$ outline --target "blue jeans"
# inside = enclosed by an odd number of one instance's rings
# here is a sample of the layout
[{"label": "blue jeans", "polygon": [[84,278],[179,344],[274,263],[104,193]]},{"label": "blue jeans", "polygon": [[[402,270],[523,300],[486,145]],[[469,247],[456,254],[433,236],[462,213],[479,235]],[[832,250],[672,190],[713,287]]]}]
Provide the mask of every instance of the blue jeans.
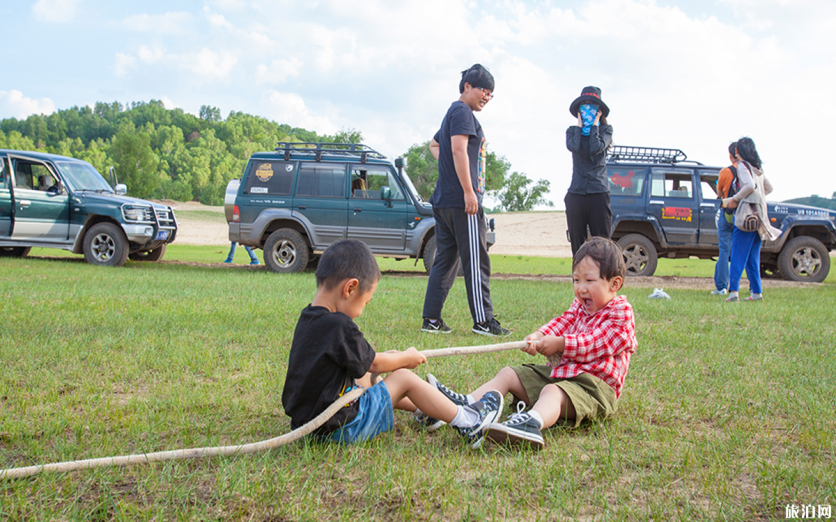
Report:
[{"label": "blue jeans", "polygon": [[[245,249],[249,255],[252,263],[258,260],[254,252],[250,247],[245,245]],[[227,259],[232,260],[234,256],[236,249],[237,243],[232,241],[230,250]]]},{"label": "blue jeans", "polygon": [[367,390],[359,399],[359,410],[357,415],[352,421],[333,432],[321,437],[327,440],[347,445],[369,440],[378,435],[392,430],[394,422],[393,407],[390,395],[385,382],[381,381]]},{"label": "blue jeans", "polygon": [[762,286],[760,272],[760,258],[762,241],[758,232],[745,232],[735,227],[733,232],[731,258],[729,291],[739,291],[740,281],[745,266],[751,293],[762,293]]},{"label": "blue jeans", "polygon": [[729,288],[729,265],[731,253],[731,248],[734,225],[728,222],[725,216],[724,209],[720,208],[715,219],[718,233],[719,249],[718,259],[715,265],[714,277],[715,287],[718,291]]}]

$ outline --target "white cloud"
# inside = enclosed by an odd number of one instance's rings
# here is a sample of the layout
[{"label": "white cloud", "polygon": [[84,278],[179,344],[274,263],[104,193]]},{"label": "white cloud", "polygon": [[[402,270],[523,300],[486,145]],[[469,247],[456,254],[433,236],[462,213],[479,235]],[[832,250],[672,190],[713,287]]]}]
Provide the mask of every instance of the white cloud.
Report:
[{"label": "white cloud", "polygon": [[57,111],[54,102],[48,98],[34,99],[25,97],[21,91],[15,90],[0,90],[0,114],[8,115],[20,119],[24,119],[30,115],[35,114],[42,114],[47,115]]},{"label": "white cloud", "polygon": [[315,114],[307,107],[303,98],[297,94],[267,90],[267,103],[265,109],[268,117],[282,123],[286,123],[294,127],[301,127],[322,134],[333,134],[341,128],[328,117]]},{"label": "white cloud", "polygon": [[237,57],[229,52],[225,52],[217,53],[204,47],[199,53],[183,56],[181,60],[181,65],[199,76],[210,79],[223,79],[228,77],[237,62]]},{"label": "white cloud", "polygon": [[171,110],[176,108],[180,107],[177,105],[166,96],[162,96],[161,100],[163,104],[166,109]]},{"label": "white cloud", "polygon": [[122,53],[116,53],[116,61],[114,67],[116,76],[122,78],[126,77],[129,69],[133,68],[136,62],[136,58],[130,55]]},{"label": "white cloud", "polygon": [[191,23],[192,19],[192,14],[185,12],[169,12],[159,15],[140,14],[126,17],[122,22],[123,26],[132,31],[173,34],[178,34],[183,32]]},{"label": "white cloud", "polygon": [[68,23],[72,21],[78,9],[79,0],[38,0],[32,7],[32,11],[35,17],[38,21],[54,23]]},{"label": "white cloud", "polygon": [[221,14],[213,13],[208,6],[204,6],[204,14],[207,19],[211,25],[232,29],[233,27],[231,23]]},{"label": "white cloud", "polygon": [[295,57],[288,59],[273,60],[269,67],[263,64],[259,64],[256,69],[256,81],[260,84],[279,84],[284,83],[289,77],[298,77],[303,63],[301,59]]}]

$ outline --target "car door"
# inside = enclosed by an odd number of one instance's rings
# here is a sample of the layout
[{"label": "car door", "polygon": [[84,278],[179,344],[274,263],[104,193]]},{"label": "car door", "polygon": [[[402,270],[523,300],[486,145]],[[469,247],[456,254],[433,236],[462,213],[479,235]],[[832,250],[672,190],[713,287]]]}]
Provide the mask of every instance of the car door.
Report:
[{"label": "car door", "polygon": [[663,167],[653,167],[651,173],[651,183],[647,211],[658,220],[664,232],[667,242],[671,244],[690,245],[696,245],[698,240],[699,224],[699,210],[697,204],[697,198],[694,192],[694,171],[690,169]]},{"label": "car door", "polygon": [[[405,248],[405,243],[407,220],[407,203],[404,191],[390,167],[383,165],[354,164],[350,166],[351,172],[351,191],[349,199],[348,226],[347,237],[365,242],[374,252],[402,252]],[[388,199],[382,199],[388,193]]]},{"label": "car door", "polygon": [[60,185],[58,177],[51,165],[41,161],[14,155],[9,155],[14,183],[14,219],[11,237],[17,240],[41,242],[67,242],[69,237],[69,197],[66,190]]},{"label": "car door", "polygon": [[718,233],[716,219],[721,201],[718,197],[717,190],[717,184],[720,174],[716,171],[699,170],[700,194],[699,208],[700,212],[699,233],[699,244],[702,246],[719,246]]},{"label": "car door", "polygon": [[347,186],[346,176],[347,164],[334,162],[301,162],[298,171],[296,187],[292,205],[294,214],[301,217],[308,223],[311,242],[316,250],[324,249],[330,244],[346,237],[348,201],[346,196]]},{"label": "car door", "polygon": [[5,154],[0,154],[0,237],[10,237],[12,221],[12,196],[11,189],[10,170],[8,166],[8,160]]}]

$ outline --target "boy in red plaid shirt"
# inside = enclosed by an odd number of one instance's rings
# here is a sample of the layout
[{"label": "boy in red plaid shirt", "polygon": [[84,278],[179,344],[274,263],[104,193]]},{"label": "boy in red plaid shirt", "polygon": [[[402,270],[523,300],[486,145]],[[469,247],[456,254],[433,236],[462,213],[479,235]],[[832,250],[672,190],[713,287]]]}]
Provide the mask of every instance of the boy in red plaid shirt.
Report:
[{"label": "boy in red plaid shirt", "polygon": [[614,413],[621,392],[631,356],[637,345],[633,310],[625,297],[616,295],[623,284],[626,271],[620,247],[609,239],[594,237],[579,249],[573,260],[573,279],[575,299],[569,310],[525,338],[529,345],[522,350],[531,355],[539,354],[548,358],[548,365],[527,365],[503,368],[496,376],[469,395],[459,394],[442,385],[430,374],[426,379],[457,404],[470,404],[489,390],[498,390],[503,395],[511,391],[516,400],[533,407],[528,411],[512,414],[506,422],[490,424],[486,438],[497,442],[528,443],[540,449],[545,445],[541,431],[559,421],[577,426],[585,419],[604,418]]}]

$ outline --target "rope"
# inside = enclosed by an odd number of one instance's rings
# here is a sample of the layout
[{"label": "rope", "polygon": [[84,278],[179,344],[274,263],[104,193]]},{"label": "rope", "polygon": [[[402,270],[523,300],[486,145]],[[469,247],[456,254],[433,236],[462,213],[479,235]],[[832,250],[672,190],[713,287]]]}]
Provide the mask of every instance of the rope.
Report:
[{"label": "rope", "polygon": [[[184,449],[132,455],[81,460],[0,470],[0,479],[16,479],[35,475],[44,472],[66,472],[110,466],[121,466],[174,460],[204,458],[222,455],[226,456],[245,454],[275,448],[303,438],[321,426],[343,407],[358,398],[365,392],[366,388],[358,388],[342,396],[316,417],[302,426],[286,434],[263,441],[241,445]],[[427,358],[485,353],[523,348],[528,344],[524,341],[469,347],[459,347],[422,351]]]}]

